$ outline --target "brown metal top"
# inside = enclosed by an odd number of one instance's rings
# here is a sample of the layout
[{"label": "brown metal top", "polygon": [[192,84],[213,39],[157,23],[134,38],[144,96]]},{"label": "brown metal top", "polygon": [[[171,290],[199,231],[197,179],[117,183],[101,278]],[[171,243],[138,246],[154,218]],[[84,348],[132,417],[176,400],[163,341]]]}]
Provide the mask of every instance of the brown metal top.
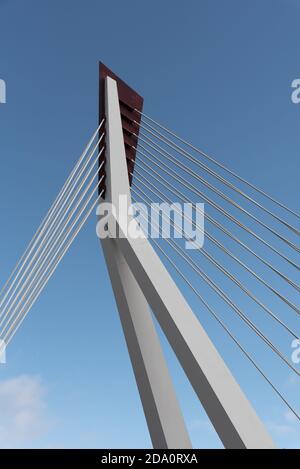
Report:
[{"label": "brown metal top", "polygon": [[[99,64],[99,124],[105,116],[105,96],[104,92],[105,78],[108,76],[116,80],[118,89],[122,124],[128,171],[130,186],[132,182],[132,177],[130,173],[134,171],[134,163],[136,156],[136,152],[131,146],[137,146],[138,138],[133,135],[134,132],[137,136],[139,133],[139,125],[135,124],[134,121],[140,123],[141,115],[134,110],[136,109],[142,112],[143,106],[143,98],[116,75],[107,67],[101,62]],[[100,187],[100,191],[105,190],[105,177]],[[100,160],[103,161],[102,155]]]}]

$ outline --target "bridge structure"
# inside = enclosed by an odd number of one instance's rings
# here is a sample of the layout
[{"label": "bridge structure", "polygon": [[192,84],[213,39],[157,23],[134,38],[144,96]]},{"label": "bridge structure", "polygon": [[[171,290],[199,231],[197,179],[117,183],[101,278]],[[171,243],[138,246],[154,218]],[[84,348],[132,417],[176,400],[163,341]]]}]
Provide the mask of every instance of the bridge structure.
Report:
[{"label": "bridge structure", "polygon": [[[234,346],[234,352],[243,355],[296,420],[300,420],[300,415],[255,356],[256,342],[282,366],[299,379],[300,372],[276,341],[278,331],[290,342],[299,338],[298,332],[300,308],[295,299],[300,292],[298,254],[299,214],[153,118],[144,113],[142,97],[104,65],[99,63],[99,123],[83,152],[0,293],[0,341],[9,344],[89,217],[95,210],[101,224],[104,207],[112,207],[103,226],[106,236],[101,237],[101,244],[119,312],[128,350],[153,446],[157,448],[191,448],[190,438],[159,338],[154,317],[162,330],[225,448],[276,448],[272,438],[240,385],[202,324],[201,318],[206,313]],[[205,216],[202,204],[194,207],[205,220],[205,227],[190,213],[180,210],[180,204],[190,204],[196,200],[205,203]],[[205,245],[192,238],[180,226],[180,219],[205,235]],[[142,205],[158,215],[150,223],[157,236],[147,236],[144,229],[148,222],[146,210],[136,210]],[[179,286],[179,280],[188,289],[199,306],[200,314],[192,309]],[[159,203],[173,204],[174,216],[160,211]],[[243,342],[243,333],[237,334],[237,326],[251,336],[252,349]],[[164,219],[172,227],[173,237],[164,232]],[[267,322],[267,328],[262,327],[262,316]]]}]

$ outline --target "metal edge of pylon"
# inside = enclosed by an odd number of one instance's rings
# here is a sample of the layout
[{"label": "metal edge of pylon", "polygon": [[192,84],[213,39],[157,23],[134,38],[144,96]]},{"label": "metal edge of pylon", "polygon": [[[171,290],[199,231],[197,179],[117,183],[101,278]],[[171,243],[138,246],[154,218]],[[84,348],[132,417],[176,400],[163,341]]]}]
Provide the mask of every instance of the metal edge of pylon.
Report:
[{"label": "metal edge of pylon", "polygon": [[[105,80],[107,75],[116,81],[118,90],[123,134],[127,163],[129,182],[131,186],[132,182],[132,174],[134,171],[134,163],[136,156],[136,151],[133,147],[137,146],[138,141],[139,127],[141,116],[136,110],[142,112],[144,99],[126,83],[121,79],[104,64],[100,60],[99,65],[99,124],[105,117]],[[104,190],[103,198],[105,198],[105,176],[99,188],[99,193]],[[101,163],[105,158],[105,150],[101,156]],[[103,169],[103,170],[99,176],[105,175],[105,163]]]}]

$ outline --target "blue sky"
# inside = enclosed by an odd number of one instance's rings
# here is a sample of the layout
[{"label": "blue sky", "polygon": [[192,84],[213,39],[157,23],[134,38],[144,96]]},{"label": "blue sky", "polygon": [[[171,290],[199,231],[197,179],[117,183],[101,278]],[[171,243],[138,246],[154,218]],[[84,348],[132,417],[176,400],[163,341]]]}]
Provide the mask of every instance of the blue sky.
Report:
[{"label": "blue sky", "polygon": [[[0,242],[0,281],[4,283],[70,171],[97,123],[98,101],[98,59],[102,61],[144,95],[146,112],[166,124],[296,210],[299,198],[299,130],[300,106],[291,102],[291,82],[300,76],[300,65],[298,57],[300,4],[298,0],[239,0],[139,1],[17,0],[0,0],[0,76],[7,84],[7,103],[0,106],[0,201],[1,219]],[[23,325],[8,350],[7,365],[0,365],[0,447],[149,447],[150,441],[101,250],[95,234],[95,218],[91,218]],[[217,327],[200,310],[202,322],[214,340],[220,352],[229,363],[278,445],[286,447],[299,446],[300,436],[299,428],[272,392],[243,360]],[[220,443],[164,339],[165,351],[195,447],[220,447]],[[234,323],[233,327],[261,359],[263,365],[291,402],[300,409],[298,397],[300,382],[267,354]],[[274,334],[288,357],[290,344],[286,336]],[[196,299],[188,296],[191,306],[200,311]],[[291,325],[299,328],[299,321],[290,316]]]}]

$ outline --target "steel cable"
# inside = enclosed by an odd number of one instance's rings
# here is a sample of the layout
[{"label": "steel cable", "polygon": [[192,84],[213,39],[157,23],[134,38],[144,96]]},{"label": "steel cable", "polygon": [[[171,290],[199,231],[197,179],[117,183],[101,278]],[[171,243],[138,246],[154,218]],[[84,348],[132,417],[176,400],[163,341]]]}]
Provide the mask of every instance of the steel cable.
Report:
[{"label": "steel cable", "polygon": [[274,198],[258,187],[236,173],[214,158],[177,135],[177,134],[166,127],[162,125],[147,115],[137,109],[134,110],[144,118],[155,124],[155,125],[174,137],[179,141],[193,150],[216,165],[223,170],[238,180],[265,197],[274,203],[299,219],[300,219],[300,214],[291,209],[284,204]]}]

